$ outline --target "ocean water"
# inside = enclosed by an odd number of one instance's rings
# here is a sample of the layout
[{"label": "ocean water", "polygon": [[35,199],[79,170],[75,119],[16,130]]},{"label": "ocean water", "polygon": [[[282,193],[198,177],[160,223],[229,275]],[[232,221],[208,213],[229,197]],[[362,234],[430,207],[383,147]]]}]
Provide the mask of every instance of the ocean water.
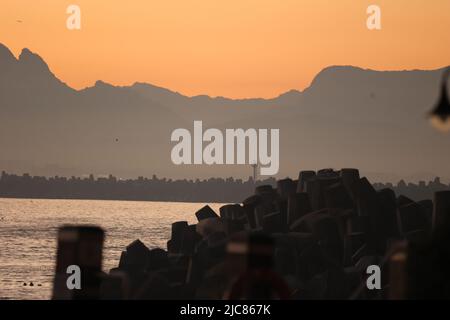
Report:
[{"label": "ocean water", "polygon": [[[139,238],[150,248],[160,247],[165,249],[167,241],[170,237],[172,222],[183,220],[193,223],[197,222],[194,212],[206,204],[199,203],[141,202],[127,201],[18,199],[0,199],[0,299],[49,299],[51,295],[55,263],[57,241],[56,237],[58,226],[65,224],[93,224],[101,226],[106,233],[103,255],[103,270],[107,271],[118,265],[121,251],[132,241]],[[222,204],[209,204],[216,211]]]}]

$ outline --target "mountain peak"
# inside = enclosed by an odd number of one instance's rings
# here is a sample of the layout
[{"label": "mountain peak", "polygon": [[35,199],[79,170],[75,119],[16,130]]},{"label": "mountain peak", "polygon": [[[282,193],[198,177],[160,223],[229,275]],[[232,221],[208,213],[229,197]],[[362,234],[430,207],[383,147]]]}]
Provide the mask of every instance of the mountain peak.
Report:
[{"label": "mountain peak", "polygon": [[324,68],[317,74],[315,78],[319,78],[325,76],[333,75],[337,74],[361,72],[367,71],[371,71],[373,70],[365,69],[361,69],[363,68],[347,65],[332,65],[334,66],[329,66]]},{"label": "mountain peak", "polygon": [[351,79],[359,81],[367,80],[367,78],[376,75],[384,73],[386,71],[378,71],[370,69],[364,69],[359,67],[348,65],[333,65],[322,69],[314,78],[311,83],[309,87],[303,91],[308,91],[315,87],[320,87],[325,88],[322,86],[329,88],[336,88],[339,86],[345,86],[344,82]]},{"label": "mountain peak", "polygon": [[1,58],[5,57],[9,57],[14,58],[14,56],[8,47],[4,45],[1,42],[0,44],[0,56]]},{"label": "mountain peak", "polygon": [[113,85],[102,80],[97,80],[95,83],[94,87],[97,88],[115,88],[115,86],[113,86]]},{"label": "mountain peak", "polygon": [[16,59],[13,54],[9,49],[9,48],[4,45],[0,43],[0,63],[2,64],[7,63],[5,64],[17,62],[16,61]]},{"label": "mountain peak", "polygon": [[50,72],[49,68],[45,61],[38,55],[34,53],[27,48],[23,48],[21,52],[18,59],[19,63],[30,70],[37,71],[43,71]]}]

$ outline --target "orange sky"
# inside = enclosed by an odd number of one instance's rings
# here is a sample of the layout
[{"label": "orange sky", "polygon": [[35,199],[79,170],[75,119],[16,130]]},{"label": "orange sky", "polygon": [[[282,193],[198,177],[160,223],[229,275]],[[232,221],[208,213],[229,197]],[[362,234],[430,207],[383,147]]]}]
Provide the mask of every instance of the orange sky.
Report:
[{"label": "orange sky", "polygon": [[[323,68],[330,65],[352,65],[380,70],[419,69],[434,69],[450,64],[450,0],[444,0],[265,0],[79,0],[2,0],[0,8],[0,42],[7,46],[17,55],[26,46],[43,57],[58,78],[76,88],[90,86],[99,79],[118,85],[128,85],[137,81],[150,83],[175,90],[188,95],[204,94],[234,97],[272,97],[290,89],[302,89],[309,85],[314,76]],[[371,4],[378,4],[382,10],[382,31],[369,31],[366,27],[366,7]],[[74,3],[81,7],[82,29],[72,32],[66,28],[66,7]]]}]

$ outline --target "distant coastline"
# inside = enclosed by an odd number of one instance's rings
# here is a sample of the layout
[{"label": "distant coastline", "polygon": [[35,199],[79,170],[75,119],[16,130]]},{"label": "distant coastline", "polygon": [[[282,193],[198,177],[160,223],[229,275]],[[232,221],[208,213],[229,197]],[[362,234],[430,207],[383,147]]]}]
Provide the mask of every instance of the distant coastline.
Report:
[{"label": "distant coastline", "polygon": [[[204,180],[175,180],[158,177],[154,175],[150,178],[140,177],[136,179],[119,179],[113,176],[95,178],[93,174],[86,178],[76,177],[50,177],[10,174],[3,171],[0,177],[0,198],[54,199],[101,200],[157,201],[163,202],[234,203],[240,203],[260,185],[270,185],[276,188],[276,179],[272,178],[254,181],[251,176],[246,180],[230,178],[225,179],[219,178],[212,178]],[[438,177],[432,181],[415,183],[407,183],[401,179],[397,184],[387,183],[373,183],[374,188],[378,190],[388,188],[393,189],[397,196],[402,195],[417,201],[433,198],[433,194],[437,191],[450,190],[450,185],[441,183]]]}]

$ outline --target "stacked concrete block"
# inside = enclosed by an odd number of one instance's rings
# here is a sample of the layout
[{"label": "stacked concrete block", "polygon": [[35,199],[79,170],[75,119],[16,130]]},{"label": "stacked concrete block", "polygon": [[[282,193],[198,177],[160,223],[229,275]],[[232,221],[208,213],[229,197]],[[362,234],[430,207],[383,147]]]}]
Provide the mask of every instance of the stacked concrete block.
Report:
[{"label": "stacked concrete block", "polygon": [[287,202],[288,206],[287,213],[287,223],[289,227],[293,222],[297,220],[306,214],[312,211],[310,202],[308,194],[305,191],[300,193],[296,193],[289,196]]},{"label": "stacked concrete block", "polygon": [[296,192],[297,187],[295,183],[292,179],[287,178],[287,179],[278,180],[277,185],[277,191],[281,198],[285,200],[289,199],[288,198],[291,194],[295,194]]},{"label": "stacked concrete block", "polygon": [[[171,298],[223,298],[241,273],[245,273],[251,258],[248,240],[254,235],[262,233],[274,240],[273,250],[269,253],[273,261],[275,270],[290,286],[290,299],[379,299],[388,296],[387,288],[393,287],[398,292],[405,290],[384,274],[384,269],[393,264],[393,274],[399,275],[397,259],[402,258],[401,282],[405,282],[406,266],[415,273],[408,295],[431,296],[433,288],[444,288],[448,283],[441,284],[435,279],[441,279],[439,268],[447,266],[448,246],[442,244],[450,242],[450,192],[437,192],[434,201],[429,200],[415,201],[388,188],[377,190],[365,177],[361,178],[357,169],[344,168],[338,171],[327,169],[316,171],[301,171],[297,180],[285,179],[278,181],[276,189],[269,185],[256,186],[254,195],[250,195],[240,204],[227,204],[220,207],[220,217],[208,205],[195,212],[198,223],[190,226],[185,220],[173,223],[167,251],[160,249],[149,250],[139,239],[132,243],[122,254],[117,272],[124,271],[130,278],[130,297],[156,298],[153,286]],[[365,290],[366,267],[373,264],[382,265],[383,273],[382,290],[376,293]],[[409,254],[391,258],[391,249],[399,239],[406,242]],[[110,288],[111,296],[121,297],[121,281],[111,277],[103,286]],[[426,276],[432,279],[432,285],[426,285],[422,279]],[[147,284],[139,289],[141,283]],[[425,293],[419,293],[422,287]]]},{"label": "stacked concrete block", "polygon": [[434,200],[434,208],[433,212],[432,223],[433,231],[439,232],[437,231],[442,230],[445,232],[450,232],[450,191],[441,191],[435,193]]},{"label": "stacked concrete block", "polygon": [[210,218],[217,218],[219,217],[217,214],[210,206],[206,205],[195,213],[196,217],[197,217],[198,221],[201,221]]},{"label": "stacked concrete block", "polygon": [[397,213],[397,207],[395,194],[392,189],[382,189],[377,192],[378,199],[380,206],[380,212],[379,212],[382,217],[384,224],[383,228],[379,231],[387,238],[397,238],[400,234],[400,228],[398,224]]},{"label": "stacked concrete block", "polygon": [[120,264],[125,267],[126,270],[139,271],[147,271],[149,264],[149,255],[150,251],[143,242],[138,239],[127,246],[125,254],[123,256],[124,261]]},{"label": "stacked concrete block", "polygon": [[354,205],[350,195],[348,191],[342,182],[338,182],[327,187],[324,191],[325,203],[325,207],[329,208],[352,209]]},{"label": "stacked concrete block", "polygon": [[282,214],[279,212],[271,212],[273,213],[266,214],[263,216],[262,227],[263,231],[270,234],[273,233],[279,232],[283,232],[285,229],[285,223],[284,223]]},{"label": "stacked concrete block", "polygon": [[327,188],[340,182],[340,178],[333,176],[317,176],[317,177],[307,182],[307,187],[310,198],[312,209],[316,211],[322,209],[326,207],[325,195],[325,191]]},{"label": "stacked concrete block", "polygon": [[230,235],[234,233],[242,231],[246,229],[249,223],[244,207],[238,204],[228,204],[230,205],[225,205],[220,208],[220,217],[226,221],[227,227],[227,233]]},{"label": "stacked concrete block", "polygon": [[181,249],[180,251],[182,254],[192,256],[195,252],[195,248],[201,239],[201,236],[197,233],[196,229],[197,225],[189,225],[186,229],[185,227],[182,237]]},{"label": "stacked concrete block", "polygon": [[168,251],[171,253],[180,253],[183,242],[183,237],[185,232],[188,227],[188,225],[187,221],[177,221],[179,222],[175,222],[172,224],[171,233],[171,238],[168,243]]},{"label": "stacked concrete block", "polygon": [[342,180],[342,182],[347,189],[350,193],[351,196],[352,185],[360,179],[359,170],[357,169],[348,168],[344,168],[339,171],[339,174]]},{"label": "stacked concrete block", "polygon": [[419,230],[428,231],[430,228],[428,217],[425,209],[419,203],[414,202],[398,207],[398,221],[400,230],[404,235],[412,231]]},{"label": "stacked concrete block", "polygon": [[385,221],[381,213],[382,209],[380,203],[379,198],[376,191],[367,179],[366,177],[360,179],[352,185],[352,192],[355,198],[358,215],[363,217],[367,217],[368,223],[366,232],[368,248],[372,254],[380,254],[386,250],[386,239],[382,233],[385,228]]},{"label": "stacked concrete block", "polygon": [[298,179],[297,188],[297,192],[307,192],[307,182],[312,179],[316,176],[316,171],[306,170],[304,171],[300,171]]},{"label": "stacked concrete block", "polygon": [[255,229],[257,226],[255,211],[256,207],[262,203],[262,199],[259,195],[254,195],[247,198],[243,201],[243,209],[247,218],[248,224],[250,228]]}]

